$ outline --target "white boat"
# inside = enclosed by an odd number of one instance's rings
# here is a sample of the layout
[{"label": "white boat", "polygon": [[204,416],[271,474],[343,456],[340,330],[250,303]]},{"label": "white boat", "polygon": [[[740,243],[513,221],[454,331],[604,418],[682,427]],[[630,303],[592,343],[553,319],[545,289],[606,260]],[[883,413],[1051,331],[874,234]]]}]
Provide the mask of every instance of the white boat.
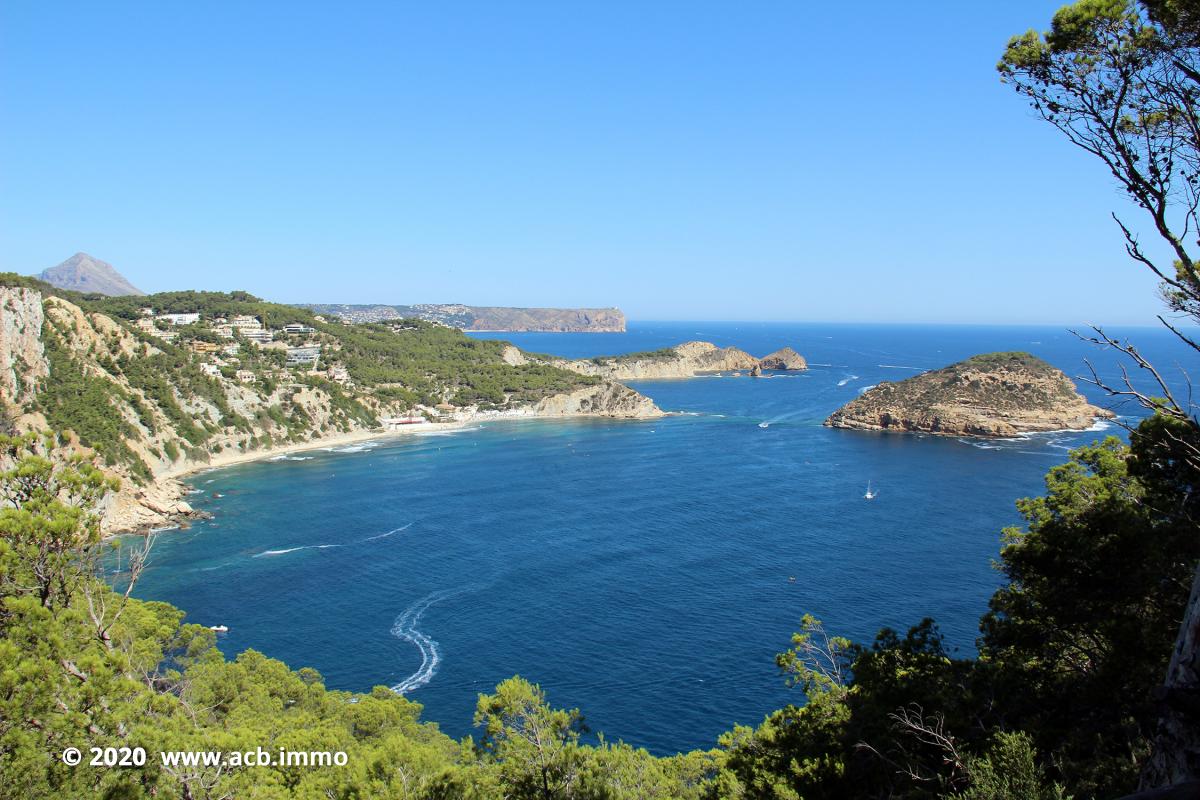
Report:
[{"label": "white boat", "polygon": [[215,632],[219,633],[223,633],[228,632],[229,629],[228,626],[222,625],[216,625],[212,626],[209,626],[209,629]]},{"label": "white boat", "polygon": [[871,483],[869,480],[868,486],[864,495],[864,498],[868,500],[873,500],[877,496],[877,492],[874,492],[871,487]]},{"label": "white boat", "polygon": [[760,422],[758,425],[759,428],[764,428],[764,429],[769,427],[769,423],[767,422]]}]

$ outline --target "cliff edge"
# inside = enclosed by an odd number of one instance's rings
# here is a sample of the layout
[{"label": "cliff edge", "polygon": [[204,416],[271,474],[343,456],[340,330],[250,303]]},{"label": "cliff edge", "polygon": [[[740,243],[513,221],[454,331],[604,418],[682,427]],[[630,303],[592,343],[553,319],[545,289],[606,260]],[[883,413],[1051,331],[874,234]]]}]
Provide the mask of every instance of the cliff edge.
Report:
[{"label": "cliff edge", "polygon": [[896,383],[881,383],[834,413],[825,422],[826,426],[863,430],[918,432],[952,436],[1007,437],[1023,433],[1070,429],[1081,430],[1091,427],[1097,418],[1113,418],[1113,413],[1089,404],[1063,372],[1023,351],[981,354],[938,370],[927,372]]}]

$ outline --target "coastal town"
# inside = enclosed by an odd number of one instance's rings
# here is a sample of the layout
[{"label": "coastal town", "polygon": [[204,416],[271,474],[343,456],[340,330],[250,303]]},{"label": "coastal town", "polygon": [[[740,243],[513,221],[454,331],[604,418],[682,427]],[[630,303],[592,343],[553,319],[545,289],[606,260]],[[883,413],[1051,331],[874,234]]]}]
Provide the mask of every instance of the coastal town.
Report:
[{"label": "coastal town", "polygon": [[[198,311],[161,313],[150,307],[143,307],[135,328],[166,343],[183,346],[202,358],[201,371],[212,377],[227,377],[243,383],[254,383],[264,371],[247,368],[246,361],[260,362],[275,367],[268,372],[275,378],[298,372],[323,375],[334,382],[347,386],[352,385],[351,377],[343,365],[336,363],[322,364],[322,343],[314,339],[318,332],[314,327],[299,323],[290,323],[276,329],[267,328],[259,317],[250,315],[216,316],[207,317]],[[326,322],[325,317],[317,316],[317,322]]]}]

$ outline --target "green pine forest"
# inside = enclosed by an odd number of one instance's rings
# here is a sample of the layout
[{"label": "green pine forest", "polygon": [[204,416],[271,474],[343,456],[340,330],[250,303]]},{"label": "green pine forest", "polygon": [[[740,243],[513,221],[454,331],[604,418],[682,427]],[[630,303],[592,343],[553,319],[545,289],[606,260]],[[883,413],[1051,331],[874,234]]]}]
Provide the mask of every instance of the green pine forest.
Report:
[{"label": "green pine forest", "polygon": [[[1195,642],[1173,659],[1177,641],[1197,625],[1199,422],[1137,349],[1096,332],[1097,341],[1120,351],[1150,388],[1109,387],[1143,404],[1148,416],[1123,440],[1109,438],[1080,449],[1046,475],[1044,495],[1016,501],[1025,524],[1006,531],[996,562],[1004,581],[981,614],[977,653],[967,658],[948,653],[934,619],[915,620],[908,630],[882,630],[871,642],[850,642],[806,615],[775,660],[795,699],[753,727],[733,727],[707,750],[660,758],[589,730],[581,710],[557,708],[530,676],[514,676],[477,700],[474,736],[455,742],[421,717],[421,706],[381,686],[362,694],[330,690],[316,671],[246,651],[230,661],[216,647],[213,632],[186,621],[185,610],[132,597],[145,556],[140,548],[101,539],[96,504],[117,486],[97,465],[118,457],[119,421],[98,419],[87,430],[96,454],[78,453],[59,434],[0,435],[0,798],[541,798],[771,798],[780,800],[862,798],[968,798],[972,800],[1108,799],[1200,779],[1200,729]],[[1163,321],[1199,351],[1175,320],[1200,323],[1200,268],[1191,256],[1200,187],[1200,4],[1194,0],[1079,0],[1057,12],[1048,31],[1016,35],[1002,53],[999,75],[1049,126],[1105,165],[1169,250],[1169,263],[1159,263],[1128,233],[1128,255],[1157,274],[1169,313]],[[494,346],[439,328],[401,345],[399,332],[366,326],[337,331],[349,370],[368,387],[401,386],[415,397],[454,388],[462,397],[497,400],[565,385],[580,378],[542,369],[494,372]],[[158,750],[252,750],[259,747],[346,752],[344,767],[165,767],[153,757]],[[309,313],[233,293],[156,296],[162,308],[257,314],[274,324],[312,321]],[[144,746],[152,757],[138,768],[67,767],[59,757],[66,746]],[[78,415],[105,402],[82,386],[48,418],[57,427],[79,429]],[[142,299],[73,298],[74,303],[132,320]],[[186,444],[200,446],[209,430],[185,430]],[[171,380],[191,380],[183,367],[157,372]],[[153,394],[156,377],[146,373],[136,384]],[[122,566],[115,575],[100,568],[114,559]]]}]

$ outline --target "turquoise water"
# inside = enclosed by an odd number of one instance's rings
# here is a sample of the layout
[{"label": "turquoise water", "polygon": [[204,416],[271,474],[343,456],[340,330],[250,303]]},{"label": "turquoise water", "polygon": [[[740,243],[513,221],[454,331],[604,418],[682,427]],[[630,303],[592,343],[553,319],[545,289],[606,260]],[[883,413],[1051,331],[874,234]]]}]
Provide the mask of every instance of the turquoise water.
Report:
[{"label": "turquoise water", "polygon": [[[406,437],[199,474],[192,500],[215,518],[159,537],[137,595],[175,603],[196,623],[229,625],[219,644],[230,656],[250,646],[293,665],[317,667],[331,687],[361,691],[382,683],[406,691],[452,736],[468,734],[476,695],[515,673],[541,683],[556,706],[581,707],[591,728],[661,753],[711,745],[733,723],[755,724],[771,709],[802,699],[784,686],[772,662],[804,613],[815,613],[834,632],[865,640],[883,626],[906,626],[933,615],[953,647],[972,652],[978,619],[999,579],[992,566],[1002,527],[1019,522],[1013,499],[1040,492],[1044,471],[1102,432],[1048,434],[997,442],[837,431],[820,427],[824,417],[867,387],[988,350],[1028,349],[1077,376],[1087,355],[1111,378],[1117,362],[1056,328],[638,324],[629,333],[500,335],[529,350],[579,356],[652,349],[694,338],[738,345],[758,355],[791,344],[814,364],[809,372],[765,379],[706,378],[633,384],[678,416],[652,421],[535,421],[494,423],[462,432]],[[1156,330],[1128,332],[1166,369],[1187,355]],[[871,503],[862,498],[868,480],[880,495]]]}]

